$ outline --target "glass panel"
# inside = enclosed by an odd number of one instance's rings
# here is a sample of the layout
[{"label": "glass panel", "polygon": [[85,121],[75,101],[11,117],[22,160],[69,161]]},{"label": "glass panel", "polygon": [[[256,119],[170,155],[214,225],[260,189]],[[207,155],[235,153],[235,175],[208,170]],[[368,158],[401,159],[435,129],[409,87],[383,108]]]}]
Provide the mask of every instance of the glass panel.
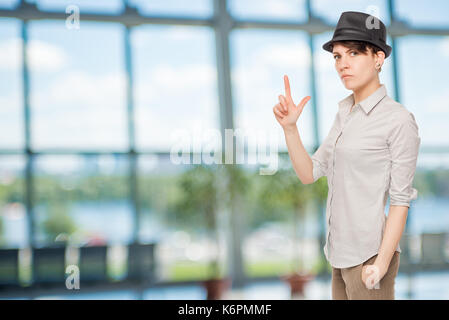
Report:
[{"label": "glass panel", "polygon": [[15,7],[19,2],[19,0],[0,0],[0,8],[2,9],[6,8],[7,9],[11,9]]},{"label": "glass panel", "polygon": [[[434,170],[438,170],[443,169],[448,170],[449,168],[449,153],[420,153],[418,159],[417,163],[417,167],[422,170],[428,170],[426,171]],[[439,190],[442,191],[444,190]]]},{"label": "glass panel", "polygon": [[24,147],[24,132],[22,79],[22,41],[20,36],[21,30],[20,22],[12,19],[0,19],[0,148],[16,149],[20,149]]},{"label": "glass panel", "polygon": [[25,183],[24,178],[25,160],[23,156],[1,156],[0,159],[0,247],[24,247],[28,245],[28,225],[24,200]]},{"label": "glass panel", "polygon": [[449,10],[449,2],[445,0],[434,0],[430,2],[425,2],[417,0],[395,0],[395,14],[399,19],[407,21],[413,26],[428,27],[449,27],[449,18],[448,14]]},{"label": "glass panel", "polygon": [[38,244],[51,244],[60,241],[69,241],[75,245],[83,244],[126,243],[132,240],[133,218],[129,198],[128,159],[124,156],[39,156],[35,161],[36,173],[35,181],[36,199],[35,207],[36,221],[36,234]]},{"label": "glass panel", "polygon": [[426,232],[433,233],[449,231],[449,216],[446,211],[449,205],[448,181],[449,181],[449,153],[420,153],[418,158],[417,169],[414,180],[413,185],[418,191],[418,197],[413,203],[411,210],[412,213],[408,215],[407,221],[409,229],[408,233],[417,234]]},{"label": "glass panel", "polygon": [[[331,39],[333,32],[330,32],[318,35],[314,38],[314,51],[316,67],[316,74],[318,101],[318,111],[320,134],[321,141],[327,136],[329,132],[338,110],[338,103],[353,92],[346,89],[343,83],[338,76],[338,72],[336,71],[334,59],[331,53],[324,50],[321,46]],[[387,90],[387,94],[394,99],[395,97],[395,90],[393,76],[392,60],[390,55],[384,62],[379,78],[381,83],[385,84]],[[391,39],[387,36],[387,43],[391,46]]]},{"label": "glass panel", "polygon": [[[210,221],[208,215],[204,214],[202,204],[210,204],[212,186],[207,184],[211,181],[204,178],[203,171],[194,172],[189,170],[194,168],[190,165],[179,165],[173,164],[168,156],[145,155],[139,158],[139,196],[142,213],[142,222],[139,232],[140,242],[157,242],[156,255],[158,278],[172,281],[205,279],[209,274],[209,262],[217,252],[217,248],[213,231],[207,227],[206,221]],[[224,247],[222,247],[220,258],[224,259]]]},{"label": "glass panel", "polygon": [[449,154],[429,154],[423,153],[419,155],[417,172],[416,172],[413,185],[418,191],[418,198],[412,204],[409,216],[407,217],[408,232],[413,234],[447,232],[449,229],[449,217],[447,210],[449,203],[447,181],[449,181]]},{"label": "glass panel", "polygon": [[84,23],[79,30],[67,29],[62,22],[30,22],[29,37],[29,55],[31,72],[32,144],[33,148],[62,148],[123,150],[128,146],[127,139],[126,89],[124,69],[123,27],[115,24],[97,23]]},{"label": "glass panel", "polygon": [[212,16],[213,12],[212,0],[192,0],[188,1],[182,0],[154,0],[150,1],[146,0],[129,0],[130,5],[138,8],[139,12],[145,15],[165,15],[188,16],[192,16],[207,17]]},{"label": "glass panel", "polygon": [[[244,187],[244,199],[241,210],[246,213],[244,219],[245,224],[244,237],[242,245],[245,271],[248,277],[280,276],[294,270],[298,265],[298,260],[301,256],[304,269],[317,271],[320,259],[320,249],[319,240],[320,226],[318,212],[313,205],[313,192],[306,196],[308,190],[322,184],[327,184],[326,180],[321,180],[310,186],[303,185],[298,180],[291,165],[288,155],[284,154],[280,159],[280,169],[273,175],[259,175],[257,166],[246,166],[246,173],[250,183]],[[304,205],[304,208],[295,210],[296,205]],[[298,193],[304,196],[298,197]]]},{"label": "glass panel", "polygon": [[346,11],[355,11],[364,12],[376,16],[386,25],[390,25],[390,19],[386,2],[385,0],[341,0],[337,2],[330,0],[315,0],[311,2],[312,9],[315,15],[323,18],[330,24],[336,25],[341,14]]},{"label": "glass panel", "polygon": [[[232,89],[234,100],[234,127],[245,131],[248,139],[248,147],[255,148],[257,141],[248,138],[256,138],[262,143],[264,135],[268,145],[269,137],[277,135],[277,142],[279,151],[286,151],[287,149],[283,132],[273,113],[273,107],[279,102],[278,98],[280,94],[285,95],[285,90],[283,76],[288,75],[293,100],[297,105],[303,97],[310,95],[310,51],[305,33],[294,31],[238,30],[231,33],[231,59]],[[297,122],[303,144],[307,147],[311,146],[314,140],[312,122],[311,100],[305,107]]]},{"label": "glass panel", "polygon": [[73,5],[78,6],[80,10],[81,15],[88,12],[113,13],[120,13],[123,9],[123,0],[94,0],[96,1],[88,0],[37,0],[37,2],[39,9],[53,11],[65,11],[68,6]]},{"label": "glass panel", "polygon": [[213,30],[207,28],[166,26],[142,26],[135,29],[132,35],[132,42],[134,47],[133,68],[135,79],[136,143],[139,149],[147,149],[165,151],[169,151],[175,143],[181,143],[187,148],[187,152],[195,150],[192,146],[197,138],[206,140],[210,139],[209,129],[219,130],[219,115],[216,66]]},{"label": "glass panel", "polygon": [[279,20],[293,22],[291,21],[298,22],[307,20],[307,13],[305,5],[305,0],[285,0],[281,1],[277,0],[228,0],[227,4],[231,14],[237,18],[242,19],[273,20]]},{"label": "glass panel", "polygon": [[449,114],[449,80],[447,76],[449,72],[449,37],[429,36],[408,36],[403,38],[398,39],[399,66],[401,90],[401,101],[407,109],[414,114],[419,127],[419,131],[421,138],[421,146],[438,145],[448,146],[449,127],[447,121]]}]

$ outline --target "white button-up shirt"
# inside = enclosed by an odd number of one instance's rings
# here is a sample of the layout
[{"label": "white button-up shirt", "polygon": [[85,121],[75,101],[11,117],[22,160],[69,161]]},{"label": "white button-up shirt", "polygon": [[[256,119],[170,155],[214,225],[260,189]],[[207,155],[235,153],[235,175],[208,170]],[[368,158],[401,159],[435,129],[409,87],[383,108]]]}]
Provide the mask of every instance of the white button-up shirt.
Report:
[{"label": "white button-up shirt", "polygon": [[[410,206],[410,202],[417,198],[418,191],[412,187],[421,139],[418,134],[418,127],[413,114],[400,104],[388,96],[383,83],[376,91],[355,106],[353,93],[339,102],[339,109],[329,133],[321,145],[312,156],[314,182],[322,176],[328,176],[328,193],[326,211],[326,243],[323,249],[327,260],[334,268],[344,268],[358,265],[378,253],[382,241],[386,220],[385,208],[388,196],[390,196],[390,205]],[[401,252],[399,244],[396,251]]]}]

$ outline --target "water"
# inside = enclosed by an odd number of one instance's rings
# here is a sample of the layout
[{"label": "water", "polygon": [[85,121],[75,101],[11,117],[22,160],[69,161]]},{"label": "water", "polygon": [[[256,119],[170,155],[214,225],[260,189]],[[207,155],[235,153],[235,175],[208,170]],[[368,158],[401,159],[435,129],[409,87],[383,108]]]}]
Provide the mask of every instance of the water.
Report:
[{"label": "water", "polygon": [[[103,239],[111,244],[118,243],[128,243],[132,241],[133,233],[133,222],[134,218],[129,203],[125,201],[118,201],[116,202],[103,203],[97,202],[80,202],[71,205],[69,214],[73,219],[78,229],[86,238],[93,237],[97,239]],[[3,215],[3,225],[4,237],[8,246],[13,247],[23,247],[27,245],[27,226],[25,210],[22,206],[17,206],[15,209],[9,208],[7,213]],[[153,212],[143,211],[142,216],[141,240],[150,241],[159,238],[163,233],[164,229]],[[45,215],[45,210],[44,206],[37,206],[36,210],[38,221]],[[37,235],[38,239],[42,239],[42,230],[38,230]]]},{"label": "water", "polygon": [[[127,243],[132,240],[133,226],[133,216],[130,204],[125,201],[109,202],[110,203],[88,202],[82,202],[71,205],[70,213],[79,229],[84,231],[88,235],[93,235],[106,239],[110,243]],[[416,234],[427,232],[449,232],[449,199],[443,198],[425,198],[414,201],[407,220],[409,233]],[[3,211],[4,237],[8,246],[15,247],[22,247],[27,245],[27,226],[25,212],[22,206],[16,206]],[[149,241],[158,239],[168,231],[158,220],[158,215],[153,212],[144,212],[140,234],[142,240]],[[309,215],[305,225],[306,237],[310,238],[319,237],[320,226],[317,217]]]}]

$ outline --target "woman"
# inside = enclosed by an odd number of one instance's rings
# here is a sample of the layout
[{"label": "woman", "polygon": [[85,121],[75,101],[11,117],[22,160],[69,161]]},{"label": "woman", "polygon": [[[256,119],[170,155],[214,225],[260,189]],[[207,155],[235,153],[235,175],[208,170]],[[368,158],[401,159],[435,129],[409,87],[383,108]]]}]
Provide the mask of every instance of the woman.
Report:
[{"label": "woman", "polygon": [[[401,250],[399,244],[405,225],[410,202],[417,198],[417,190],[412,186],[421,139],[418,134],[418,128],[413,114],[400,104],[388,96],[385,86],[378,79],[384,60],[391,54],[391,47],[386,44],[386,28],[380,20],[361,12],[343,12],[340,18],[332,39],[323,45],[323,49],[331,52],[335,60],[335,68],[343,84],[352,94],[339,102],[334,122],[326,138],[311,158],[302,144],[296,123],[310,96],[305,96],[298,105],[293,104],[288,78],[284,75],[285,95],[279,95],[279,102],[273,109],[275,117],[283,129],[292,165],[302,183],[309,184],[323,176],[327,176],[329,190],[326,209],[327,232],[324,253],[332,268],[332,299],[394,299],[394,283],[398,270]],[[388,196],[390,200],[388,220],[384,211]]]}]

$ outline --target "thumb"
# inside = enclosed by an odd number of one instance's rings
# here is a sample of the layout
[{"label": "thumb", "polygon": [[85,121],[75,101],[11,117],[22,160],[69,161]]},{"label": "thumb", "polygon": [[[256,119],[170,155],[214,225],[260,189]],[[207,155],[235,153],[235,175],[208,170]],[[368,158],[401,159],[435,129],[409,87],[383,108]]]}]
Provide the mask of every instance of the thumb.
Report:
[{"label": "thumb", "polygon": [[306,104],[311,98],[310,96],[307,96],[305,97],[301,100],[297,106],[298,110],[298,112],[300,112],[301,113],[303,109]]},{"label": "thumb", "polygon": [[299,108],[303,108],[306,104],[311,98],[310,96],[306,96],[298,103],[297,107]]}]

